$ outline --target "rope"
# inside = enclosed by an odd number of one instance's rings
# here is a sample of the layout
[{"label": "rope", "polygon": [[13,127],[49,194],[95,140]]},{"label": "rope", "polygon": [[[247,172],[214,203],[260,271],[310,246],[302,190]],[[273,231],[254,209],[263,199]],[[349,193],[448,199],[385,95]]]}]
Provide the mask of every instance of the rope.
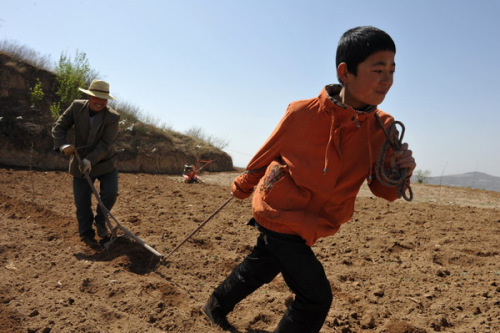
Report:
[{"label": "rope", "polygon": [[165,261],[176,251],[188,240],[199,230],[206,224],[223,208],[235,197],[232,196],[225,202],[215,211],[202,223],[193,231],[178,245],[172,250],[169,254],[162,258],[163,261]]},{"label": "rope", "polygon": [[[391,147],[393,151],[397,151],[401,150],[402,142],[405,131],[405,127],[403,123],[399,121],[392,122],[387,131],[379,116],[375,112],[375,116],[383,130],[386,137],[386,140],[380,152],[375,165],[375,174],[378,181],[385,186],[392,187],[398,186],[398,195],[408,201],[412,201],[413,197],[413,192],[408,178],[407,180],[407,169],[404,169],[397,167],[387,170],[385,167],[385,163],[389,147]],[[400,135],[397,126],[401,126],[401,133]],[[406,190],[408,190],[408,195],[406,194]]]}]

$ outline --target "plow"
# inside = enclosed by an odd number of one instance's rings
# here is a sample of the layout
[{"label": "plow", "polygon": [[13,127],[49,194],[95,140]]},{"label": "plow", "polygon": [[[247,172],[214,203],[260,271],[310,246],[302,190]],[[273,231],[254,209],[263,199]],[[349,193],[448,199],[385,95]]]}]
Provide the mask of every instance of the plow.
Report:
[{"label": "plow", "polygon": [[[117,219],[113,215],[106,207],[102,201],[99,194],[96,189],[92,180],[90,177],[88,172],[85,172],[84,175],[97,201],[100,208],[104,214],[105,218],[106,227],[110,229],[111,235],[110,240],[103,245],[108,250],[111,245],[117,238],[118,230],[124,233],[126,238],[131,238],[143,247],[158,257],[164,257],[161,253],[157,251],[125,227],[119,223]],[[83,165],[82,160],[76,149],[75,151],[75,156],[79,164],[79,165]],[[111,223],[110,217],[114,221],[115,225]]]},{"label": "plow", "polygon": [[[119,222],[109,210],[105,206],[88,172],[85,172],[84,175],[97,201],[97,202],[105,217],[106,227],[110,230],[111,236],[109,240],[103,244],[105,248],[109,249],[118,236],[119,230],[123,233],[125,238],[133,239],[133,240],[160,259],[161,262],[165,262],[172,255],[196,233],[203,227],[228,204],[233,199],[233,195],[218,208],[183,240],[165,256],[156,250],[121,224]],[[196,161],[196,167],[193,166],[192,173],[189,179],[194,179],[202,169],[213,161]],[[76,149],[74,153],[80,167],[83,163]],[[199,163],[204,163],[200,168]],[[114,224],[110,221],[113,220]]]}]

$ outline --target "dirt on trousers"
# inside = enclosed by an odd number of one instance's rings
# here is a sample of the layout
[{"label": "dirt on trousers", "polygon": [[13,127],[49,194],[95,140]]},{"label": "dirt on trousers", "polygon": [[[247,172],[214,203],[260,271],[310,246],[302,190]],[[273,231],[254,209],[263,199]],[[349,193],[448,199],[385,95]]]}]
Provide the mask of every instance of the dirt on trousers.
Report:
[{"label": "dirt on trousers", "polygon": [[[0,333],[37,332],[133,332],[137,333],[160,332],[222,332],[207,321],[199,311],[213,290],[252,249],[258,235],[256,229],[245,225],[251,216],[250,200],[233,200],[170,257],[167,262],[159,262],[153,254],[132,240],[119,236],[109,249],[95,251],[79,240],[70,176],[63,172],[46,172],[0,168]],[[500,193],[458,188],[414,184],[414,202],[399,200],[392,203],[376,198],[363,186],[358,198],[354,216],[337,234],[320,240],[312,248],[324,266],[334,294],[333,304],[321,332],[379,332],[394,333],[449,332],[500,332]],[[186,184],[180,176],[121,173],[119,177],[119,198],[112,212],[120,223],[162,254],[167,254],[204,221],[230,197],[230,183],[239,173],[202,173],[202,183]],[[237,305],[228,318],[239,332],[272,332],[294,296],[279,276]]]}]

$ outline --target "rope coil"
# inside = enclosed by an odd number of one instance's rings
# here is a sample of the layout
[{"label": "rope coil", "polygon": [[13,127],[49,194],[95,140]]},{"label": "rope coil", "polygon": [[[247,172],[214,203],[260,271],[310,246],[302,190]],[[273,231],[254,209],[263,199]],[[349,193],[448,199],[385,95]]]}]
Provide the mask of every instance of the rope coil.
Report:
[{"label": "rope coil", "polygon": [[[388,129],[386,129],[379,116],[374,114],[383,130],[386,137],[387,138],[380,152],[375,165],[375,174],[378,181],[384,186],[393,187],[397,186],[399,196],[404,198],[407,201],[413,201],[413,192],[410,185],[410,181],[407,177],[407,169],[396,167],[389,169],[389,170],[385,168],[385,163],[389,147],[391,147],[393,151],[397,151],[401,150],[402,142],[405,131],[405,127],[403,123],[399,121],[392,122]],[[401,134],[398,130],[397,126],[401,126]],[[408,189],[408,195],[405,193]]]}]

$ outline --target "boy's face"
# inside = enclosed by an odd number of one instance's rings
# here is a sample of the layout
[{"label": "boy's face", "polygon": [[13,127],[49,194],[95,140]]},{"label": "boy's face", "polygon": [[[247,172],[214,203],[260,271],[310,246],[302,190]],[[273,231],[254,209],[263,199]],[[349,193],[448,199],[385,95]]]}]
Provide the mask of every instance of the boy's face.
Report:
[{"label": "boy's face", "polygon": [[357,75],[348,72],[346,64],[340,64],[338,70],[339,76],[344,84],[342,99],[344,103],[356,109],[361,109],[369,105],[378,105],[384,101],[386,95],[392,86],[395,69],[395,53],[390,51],[380,51],[373,54],[358,65]]}]

